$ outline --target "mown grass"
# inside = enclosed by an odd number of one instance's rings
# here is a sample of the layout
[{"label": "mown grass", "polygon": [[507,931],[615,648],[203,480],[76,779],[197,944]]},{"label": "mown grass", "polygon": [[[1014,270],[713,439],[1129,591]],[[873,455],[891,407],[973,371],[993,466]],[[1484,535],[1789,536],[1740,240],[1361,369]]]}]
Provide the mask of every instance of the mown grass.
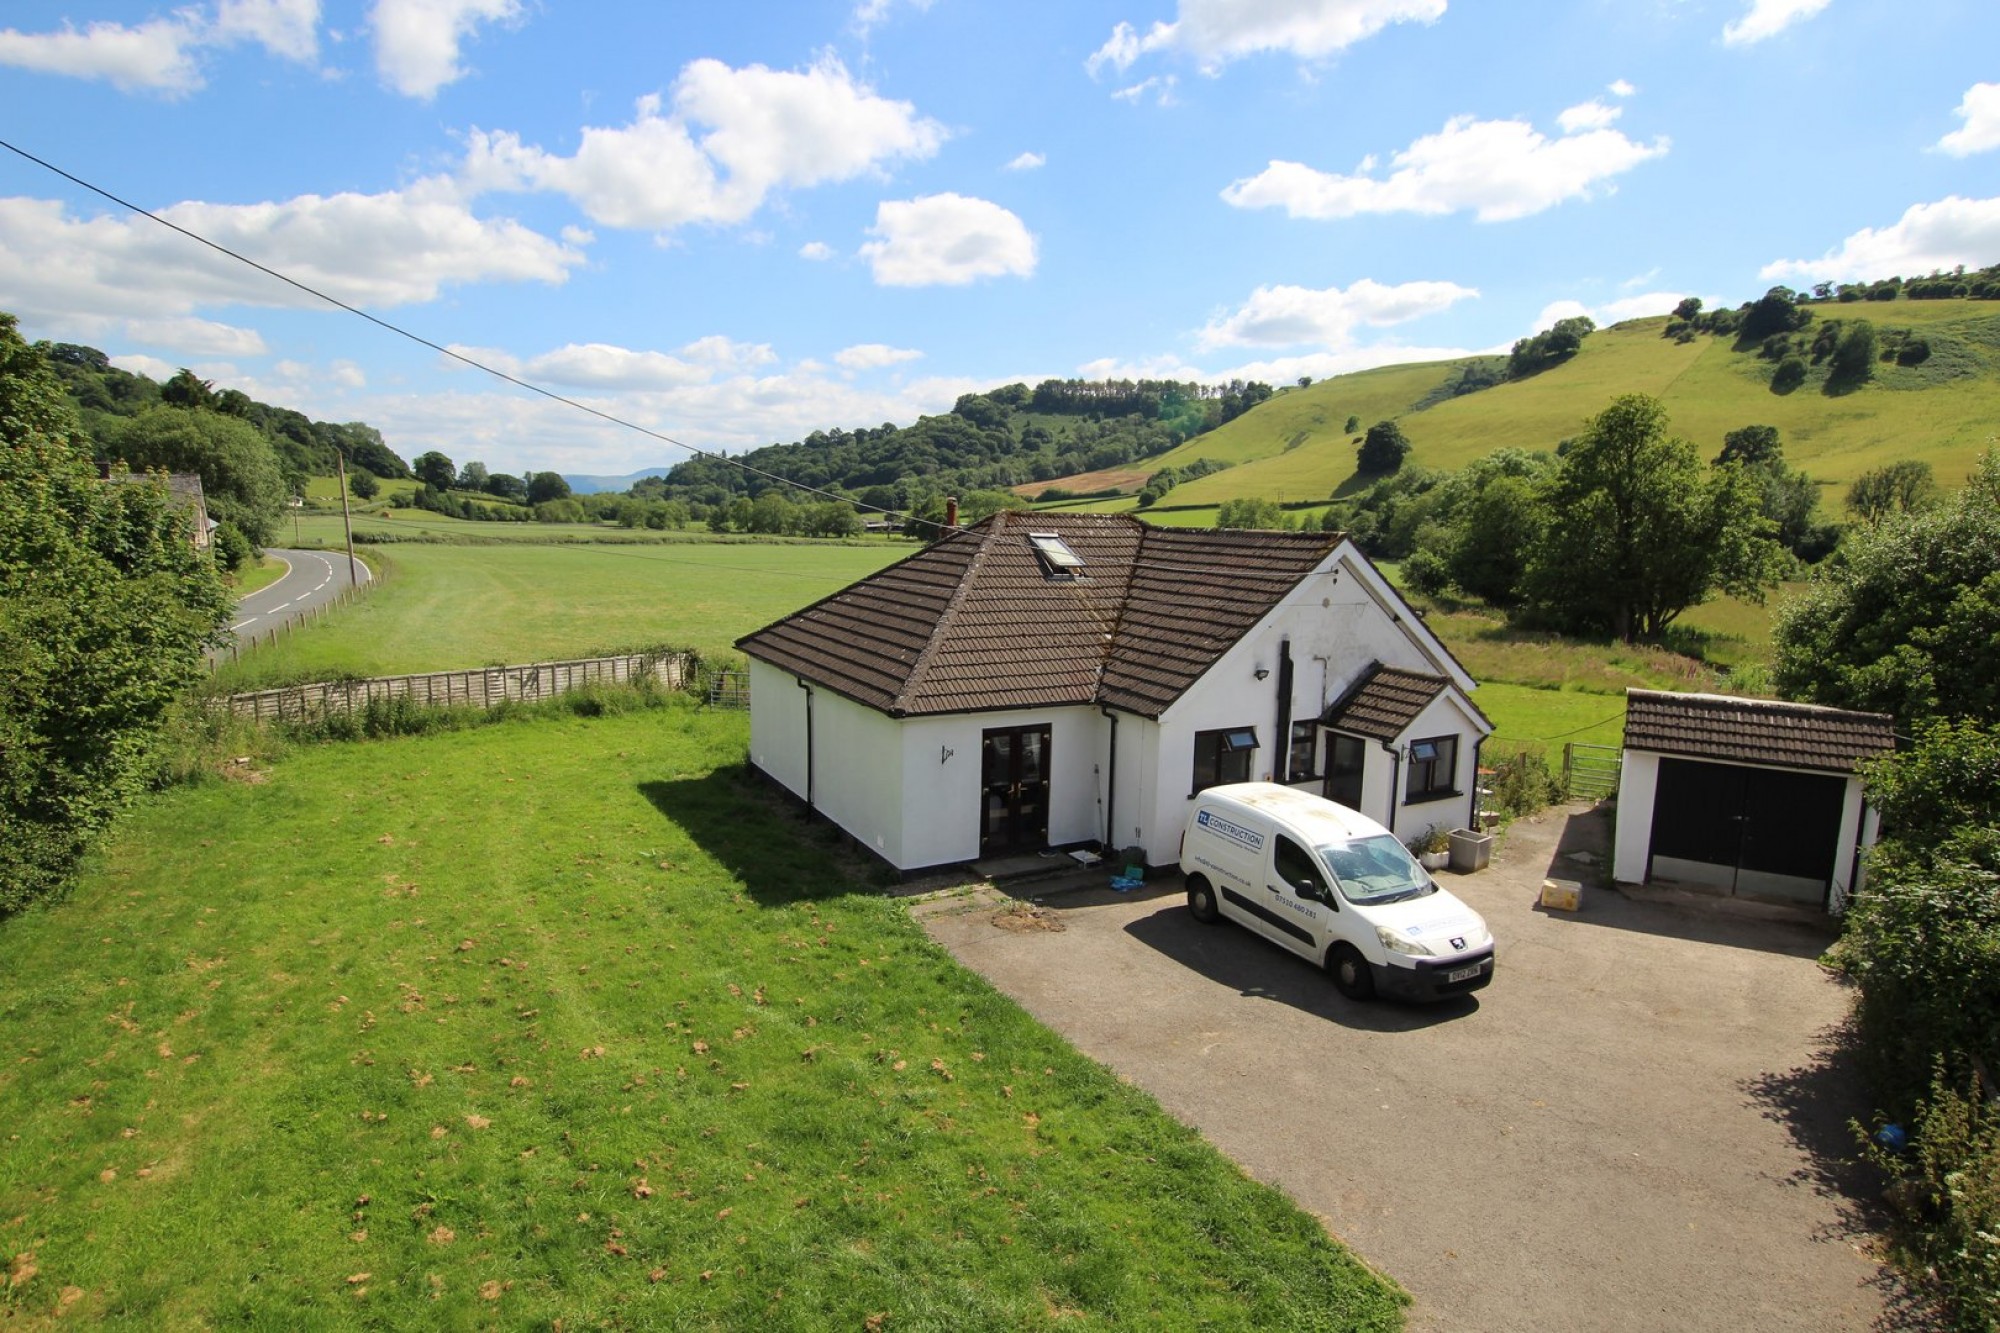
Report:
[{"label": "mown grass", "polygon": [[266,556],[240,570],[231,578],[231,592],[239,598],[255,592],[274,583],[289,571],[286,563],[274,557]]},{"label": "mown grass", "polygon": [[216,683],[231,690],[284,682],[417,672],[574,657],[650,643],[693,648],[707,656],[730,655],[733,640],[910,553],[910,544],[682,543],[635,546],[587,544],[529,545],[397,544],[363,552],[381,582],[348,606],[218,670]]},{"label": "mown grass", "polygon": [[252,777],[172,791],[138,810],[67,901],[1,923],[0,1233],[19,1279],[0,1293],[0,1311],[33,1324],[56,1314],[149,1327],[507,1327],[1030,1328],[1115,1322],[1146,1327],[1393,1329],[1401,1299],[1278,1193],[1253,1182],[1146,1097],[1079,1055],[933,946],[895,904],[865,890],[821,829],[782,813],[743,777],[744,719],[678,707],[614,718],[547,720],[414,739],[307,747]]}]

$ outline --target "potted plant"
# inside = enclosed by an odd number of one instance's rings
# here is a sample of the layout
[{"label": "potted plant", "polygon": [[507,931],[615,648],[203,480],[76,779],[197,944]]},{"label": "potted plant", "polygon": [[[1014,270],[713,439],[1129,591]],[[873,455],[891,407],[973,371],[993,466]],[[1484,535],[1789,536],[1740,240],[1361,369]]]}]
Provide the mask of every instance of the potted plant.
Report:
[{"label": "potted plant", "polygon": [[1448,831],[1441,826],[1434,825],[1410,841],[1410,849],[1425,869],[1433,871],[1445,868],[1449,859],[1450,844]]}]

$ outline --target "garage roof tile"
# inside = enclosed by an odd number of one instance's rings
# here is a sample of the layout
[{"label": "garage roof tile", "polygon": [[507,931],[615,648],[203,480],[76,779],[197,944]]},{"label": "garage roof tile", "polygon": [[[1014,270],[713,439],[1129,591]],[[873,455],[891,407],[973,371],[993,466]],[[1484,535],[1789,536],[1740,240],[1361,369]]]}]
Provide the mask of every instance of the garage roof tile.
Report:
[{"label": "garage roof tile", "polygon": [[1894,749],[1893,717],[1886,714],[1851,711],[1785,701],[1628,689],[1624,739],[1625,748],[1770,766],[1838,772],[1851,772],[1859,761]]}]

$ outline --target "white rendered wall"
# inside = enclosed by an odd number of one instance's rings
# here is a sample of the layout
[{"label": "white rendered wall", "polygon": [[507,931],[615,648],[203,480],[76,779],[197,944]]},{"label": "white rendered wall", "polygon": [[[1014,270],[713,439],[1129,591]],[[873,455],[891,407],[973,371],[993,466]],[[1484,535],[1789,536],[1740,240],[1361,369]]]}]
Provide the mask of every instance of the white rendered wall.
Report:
[{"label": "white rendered wall", "polygon": [[985,729],[1049,725],[1049,844],[1096,842],[1102,835],[1107,721],[1092,708],[1077,707],[904,719],[900,725],[901,765],[902,840],[897,847],[876,849],[902,869],[974,860],[979,856],[982,738]]},{"label": "white rendered wall", "polygon": [[[1449,830],[1470,827],[1476,783],[1476,763],[1473,749],[1485,731],[1446,691],[1425,708],[1398,741],[1403,758],[1396,792],[1397,814],[1391,829],[1405,840],[1416,836],[1432,825]],[[1455,797],[1409,803],[1405,799],[1408,780],[1408,747],[1412,742],[1447,735],[1458,737],[1452,787],[1459,794]],[[1399,767],[1386,763],[1391,757],[1374,747],[1386,769]],[[1370,773],[1376,758],[1371,756]]]},{"label": "white rendered wall", "polygon": [[1657,754],[1627,749],[1623,751],[1617,801],[1612,872],[1615,882],[1637,884],[1645,882],[1650,850],[1650,837],[1658,780],[1659,758]]},{"label": "white rendered wall", "polygon": [[749,664],[750,696],[752,700],[750,758],[754,766],[803,800],[806,794],[805,725],[806,696],[790,673],[752,658]]}]

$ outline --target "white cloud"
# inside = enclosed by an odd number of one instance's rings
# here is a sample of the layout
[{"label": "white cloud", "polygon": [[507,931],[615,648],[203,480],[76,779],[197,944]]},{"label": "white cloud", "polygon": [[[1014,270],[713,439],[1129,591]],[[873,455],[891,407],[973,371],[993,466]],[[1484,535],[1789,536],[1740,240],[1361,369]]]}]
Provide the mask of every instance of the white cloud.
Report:
[{"label": "white cloud", "polygon": [[1213,73],[1233,60],[1264,52],[1285,52],[1305,61],[1330,57],[1397,22],[1434,23],[1447,10],[1444,0],[1180,0],[1175,22],[1156,22],[1143,36],[1129,23],[1119,22],[1106,42],[1085,63],[1093,78],[1106,67],[1122,73],[1143,55],[1162,50],[1179,50],[1193,57],[1205,72]]},{"label": "white cloud", "polygon": [[367,21],[374,35],[377,72],[385,84],[404,95],[428,101],[467,72],[460,63],[461,45],[484,22],[516,22],[523,16],[518,0],[375,0]]},{"label": "white cloud", "polygon": [[1968,89],[1954,113],[1966,123],[1957,130],[1943,136],[1935,147],[1954,156],[1964,156],[2000,147],[2000,83],[1977,83]]},{"label": "white cloud", "polygon": [[835,252],[831,246],[821,241],[810,241],[801,246],[798,253],[801,257],[810,261],[819,262],[829,260],[834,256]]},{"label": "white cloud", "polygon": [[276,55],[299,62],[312,62],[318,55],[317,30],[320,14],[320,0],[220,0],[213,29],[218,37],[227,40],[240,38],[255,41]]},{"label": "white cloud", "polygon": [[160,318],[137,318],[123,321],[123,337],[145,345],[167,348],[182,357],[203,356],[253,357],[265,355],[269,349],[259,331],[189,316]]},{"label": "white cloud", "polygon": [[1611,106],[1594,99],[1565,109],[1558,116],[1558,125],[1564,134],[1572,134],[1582,131],[1603,129],[1615,122],[1622,114],[1622,108]]},{"label": "white cloud", "polygon": [[1032,275],[1037,263],[1036,240],[1017,215],[985,199],[946,193],[908,200],[880,202],[870,234],[879,238],[862,245],[860,253],[870,261],[876,284],[886,286],[963,285],[984,277]]},{"label": "white cloud", "polygon": [[1280,385],[1295,383],[1302,374],[1322,379],[1388,365],[1422,363],[1456,359],[1478,354],[1479,349],[1404,345],[1392,341],[1290,356],[1262,359],[1230,365],[1195,366],[1173,356],[1136,359],[1100,358],[1076,367],[1074,373],[1086,379],[1165,379],[1214,383],[1237,379]]},{"label": "white cloud", "polygon": [[[481,458],[497,471],[557,470],[567,472],[614,473],[683,461],[687,453],[636,432],[620,429],[552,401],[504,388],[398,394],[340,394],[320,376],[309,391],[278,398],[321,420],[365,420],[378,427],[405,458],[435,448],[454,458]],[[913,421],[918,415],[947,411],[960,395],[991,387],[992,381],[949,377],[886,385],[827,373],[804,362],[776,373],[730,375],[699,382],[617,391],[580,386],[568,396],[699,448],[737,453],[776,441],[796,440],[836,422]],[[471,372],[461,368],[463,384],[476,385]],[[536,365],[540,355],[518,358],[519,364]]]},{"label": "white cloud", "polygon": [[1394,325],[1441,311],[1460,301],[1478,296],[1477,290],[1444,281],[1417,281],[1390,286],[1364,278],[1345,288],[1312,289],[1295,286],[1258,287],[1242,307],[1222,318],[1209,322],[1197,339],[1204,350],[1225,346],[1293,346],[1316,343],[1335,348],[1349,346],[1358,327]]},{"label": "white cloud", "polygon": [[174,375],[183,363],[163,359],[145,354],[122,354],[108,358],[113,365],[132,374],[141,375],[163,383]]},{"label": "white cloud", "polygon": [[1776,35],[1793,24],[1813,17],[1826,7],[1830,0],[1752,0],[1748,12],[1725,25],[1722,36],[1726,45],[1739,46],[1757,43]]},{"label": "white cloud", "polygon": [[[896,0],[859,0],[851,15],[851,26],[858,34],[866,36],[870,29],[887,18]],[[908,0],[912,7],[920,11],[928,11],[933,0]]]},{"label": "white cloud", "polygon": [[675,84],[670,115],[656,95],[639,99],[633,123],[622,128],[586,127],[575,155],[564,157],[522,143],[514,133],[474,131],[469,137],[464,180],[473,189],[533,189],[564,193],[600,225],[666,230],[693,222],[734,223],[752,216],[773,191],[854,179],[897,159],[921,160],[934,154],[947,135],[943,125],[917,115],[912,104],[880,97],[829,56],[805,71],[774,71],[757,64],[736,70],[709,58],[688,64]]},{"label": "white cloud", "polygon": [[732,373],[764,367],[775,363],[779,358],[769,344],[740,342],[723,335],[708,335],[678,348],[678,353],[692,363],[716,371]]},{"label": "white cloud", "polygon": [[[490,281],[562,282],[585,255],[510,220],[477,218],[435,181],[376,195],[301,196],[290,200],[240,205],[187,202],[157,210],[163,218],[352,304],[377,309],[432,300],[447,286]],[[215,305],[322,308],[314,299],[143,218],[72,216],[59,201],[0,197],[0,307],[69,328],[124,319],[137,307],[151,319],[173,318]]]},{"label": "white cloud", "polygon": [[1175,103],[1174,93],[1177,85],[1177,76],[1176,75],[1152,76],[1136,84],[1121,88],[1112,93],[1113,99],[1138,104],[1143,101],[1148,93],[1153,93],[1156,105],[1169,106]]},{"label": "white cloud", "polygon": [[2000,197],[1976,200],[1952,196],[1936,202],[1911,206],[1897,223],[1881,229],[1865,228],[1848,236],[1839,247],[1817,260],[1779,260],[1765,266],[1759,273],[1765,279],[1792,277],[1810,280],[1835,281],[1873,280],[1893,275],[1912,276],[1959,265],[1976,266],[1991,263],[2000,252]]},{"label": "white cloud", "polygon": [[1040,152],[1024,151],[1005,164],[1005,169],[1012,171],[1026,171],[1038,169],[1046,164],[1046,156]]},{"label": "white cloud", "polygon": [[1368,213],[1410,212],[1433,215],[1470,209],[1482,221],[1511,220],[1536,214],[1572,198],[1589,198],[1594,186],[1669,150],[1665,136],[1645,145],[1607,127],[1549,139],[1519,119],[1481,121],[1462,115],[1449,120],[1438,134],[1424,136],[1393,156],[1390,175],[1379,178],[1367,170],[1350,175],[1323,172],[1296,162],[1274,161],[1260,174],[1234,182],[1221,193],[1224,200],[1237,207],[1283,207],[1292,218],[1337,219]]},{"label": "white cloud", "polygon": [[316,58],[319,0],[220,0],[212,14],[199,6],[182,7],[169,16],[130,26],[112,22],[92,22],[80,31],[66,22],[60,30],[36,34],[0,28],[0,65],[107,82],[124,92],[151,92],[173,97],[200,90],[206,81],[197,57],[203,49],[251,41],[284,58],[308,63]]},{"label": "white cloud", "polygon": [[866,343],[845,347],[834,355],[834,362],[845,370],[855,371],[880,368],[921,358],[924,354],[919,350],[898,348],[880,343]]},{"label": "white cloud", "polygon": [[1608,327],[1629,320],[1668,314],[1683,300],[1687,293],[1655,291],[1622,298],[1592,306],[1573,299],[1559,300],[1544,307],[1526,333],[1531,334],[1546,330],[1559,320],[1581,315],[1590,318],[1598,327]]},{"label": "white cloud", "polygon": [[1638,89],[1630,82],[1621,78],[1614,81],[1607,86],[1607,91],[1620,98],[1628,98],[1634,95]]},{"label": "white cloud", "polygon": [[193,54],[201,39],[201,25],[184,13],[165,19],[153,19],[134,27],[108,22],[93,23],[80,32],[67,25],[57,32],[28,34],[11,29],[0,30],[0,64],[37,71],[88,79],[101,79],[126,92],[145,91],[177,96],[203,87],[203,76]]}]

